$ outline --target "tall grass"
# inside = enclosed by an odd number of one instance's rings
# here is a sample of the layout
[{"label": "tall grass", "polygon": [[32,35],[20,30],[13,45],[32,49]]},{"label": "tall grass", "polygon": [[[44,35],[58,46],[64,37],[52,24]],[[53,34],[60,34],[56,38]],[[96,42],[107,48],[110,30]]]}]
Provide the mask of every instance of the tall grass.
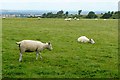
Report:
[{"label": "tall grass", "polygon": [[[29,19],[25,18],[7,18],[9,19],[4,19],[2,23],[3,27],[2,31],[3,33],[2,52],[3,64],[2,68],[3,74],[2,73],[3,78],[7,78],[5,77],[12,78],[111,78],[118,77],[118,43],[117,20],[105,20],[107,21],[101,20],[87,20],[71,21],[69,22],[62,19],[43,19],[39,20],[34,18]],[[19,56],[19,50],[16,44],[14,44],[18,41],[22,40],[25,39],[39,40],[43,42],[47,42],[49,41],[51,42],[53,46],[53,50],[51,51],[46,50],[42,52],[43,59],[41,62],[39,57],[37,61],[35,58],[36,56],[34,51],[32,54],[28,53],[23,54],[23,62],[18,62]],[[92,45],[90,44],[86,44],[78,43],[77,41],[77,37],[84,35],[95,40],[96,44]]]}]

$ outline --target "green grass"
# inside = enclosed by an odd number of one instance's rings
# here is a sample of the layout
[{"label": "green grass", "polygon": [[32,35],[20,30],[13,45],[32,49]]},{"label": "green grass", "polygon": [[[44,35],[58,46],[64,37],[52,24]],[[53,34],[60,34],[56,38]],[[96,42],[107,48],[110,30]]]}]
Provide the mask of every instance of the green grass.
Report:
[{"label": "green grass", "polygon": [[0,19],[0,66],[1,64],[0,69],[0,79],[2,79],[2,19]]},{"label": "green grass", "polygon": [[[4,19],[2,22],[3,27],[2,28],[3,39],[2,40],[2,64],[3,62],[2,69],[2,77],[5,78],[113,78],[118,77],[118,29],[117,25],[118,21],[116,20],[107,20],[105,21],[101,19],[101,20],[94,21],[96,20],[90,20],[84,19],[86,20],[73,21],[69,22],[62,19],[44,19],[40,20],[33,18],[29,19],[25,18],[7,18],[9,19]],[[32,54],[27,53],[23,54],[23,62],[18,62],[19,56],[19,51],[18,47],[15,43],[18,41],[22,40],[25,39],[39,40],[43,42],[47,42],[49,41],[51,42],[53,46],[53,50],[52,51],[44,50],[42,53],[43,59],[41,62],[40,57],[37,61],[36,59],[36,55],[34,51]],[[96,44],[91,45],[93,44],[85,43],[87,44],[79,43],[77,41],[77,37],[84,35],[95,40]]]}]

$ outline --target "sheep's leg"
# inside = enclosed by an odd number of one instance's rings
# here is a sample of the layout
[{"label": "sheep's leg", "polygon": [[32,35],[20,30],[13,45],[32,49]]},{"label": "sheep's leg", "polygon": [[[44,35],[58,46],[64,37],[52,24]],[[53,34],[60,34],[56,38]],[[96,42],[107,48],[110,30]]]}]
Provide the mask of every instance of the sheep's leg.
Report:
[{"label": "sheep's leg", "polygon": [[23,61],[22,60],[22,53],[20,53],[19,62]]},{"label": "sheep's leg", "polygon": [[42,60],[41,52],[40,54],[39,51],[36,51],[36,61],[38,59],[38,55],[40,55],[40,59]]},{"label": "sheep's leg", "polygon": [[37,50],[36,52],[36,59],[37,61],[38,57],[39,52]]},{"label": "sheep's leg", "polygon": [[40,56],[41,61],[42,59],[41,52],[40,54],[39,52]]}]

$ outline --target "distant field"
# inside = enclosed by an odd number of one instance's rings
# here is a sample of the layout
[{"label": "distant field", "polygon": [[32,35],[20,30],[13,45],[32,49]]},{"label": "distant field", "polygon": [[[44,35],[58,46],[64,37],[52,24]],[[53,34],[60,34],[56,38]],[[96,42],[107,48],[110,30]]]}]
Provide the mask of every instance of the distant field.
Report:
[{"label": "distant field", "polygon": [[[101,19],[102,20],[82,20],[76,21],[74,20],[70,22],[66,21],[63,20],[65,19],[43,19],[39,20],[35,18],[27,19],[29,18],[10,18],[6,19],[3,19],[2,24],[2,39],[3,37],[2,44],[2,77],[5,78],[113,78],[118,77],[118,25],[117,27],[118,21],[116,20],[107,20],[105,21]],[[23,62],[18,62],[19,56],[19,49],[15,42],[19,41],[25,39],[39,40],[43,42],[47,42],[49,41],[51,42],[53,46],[53,50],[52,51],[44,50],[42,53],[43,60],[41,61],[39,57],[37,61],[36,59],[36,55],[34,51],[32,54],[27,53],[23,54]],[[96,44],[82,44],[77,42],[77,37],[84,35],[95,40]]]}]

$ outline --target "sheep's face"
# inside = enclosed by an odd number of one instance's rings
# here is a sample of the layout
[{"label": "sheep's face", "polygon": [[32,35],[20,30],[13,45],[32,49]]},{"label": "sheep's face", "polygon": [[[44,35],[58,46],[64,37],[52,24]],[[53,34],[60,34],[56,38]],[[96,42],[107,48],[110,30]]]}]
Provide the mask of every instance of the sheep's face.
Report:
[{"label": "sheep's face", "polygon": [[53,49],[51,43],[49,42],[50,43],[46,43],[48,44],[48,48],[47,49],[51,51]]},{"label": "sheep's face", "polygon": [[90,39],[90,43],[93,44],[96,42],[92,39]]}]

